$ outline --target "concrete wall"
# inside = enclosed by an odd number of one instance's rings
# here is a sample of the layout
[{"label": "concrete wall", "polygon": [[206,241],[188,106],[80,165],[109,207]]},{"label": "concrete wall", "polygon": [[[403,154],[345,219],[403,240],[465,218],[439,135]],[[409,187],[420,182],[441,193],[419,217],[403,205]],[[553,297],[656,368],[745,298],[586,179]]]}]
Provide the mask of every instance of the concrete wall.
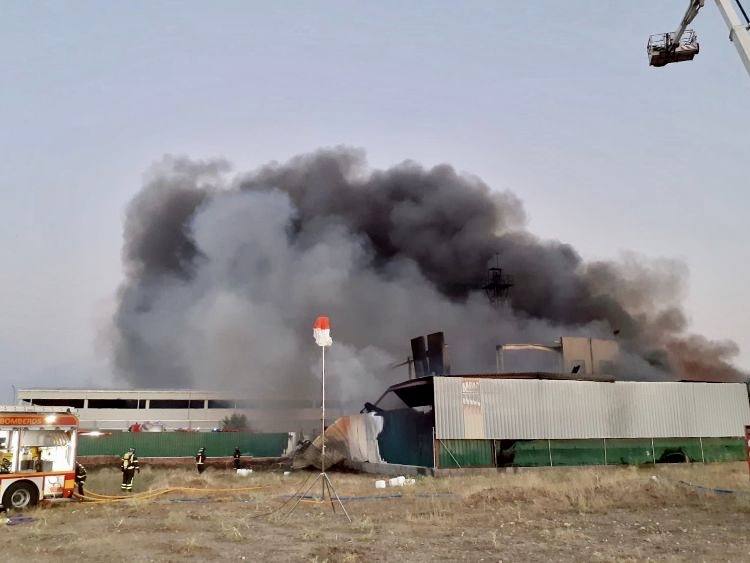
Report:
[{"label": "concrete wall", "polygon": [[563,373],[571,373],[575,364],[581,364],[582,368],[579,374],[588,374],[592,373],[593,360],[592,357],[590,339],[585,337],[562,337]]},{"label": "concrete wall", "polygon": [[611,366],[617,359],[619,355],[619,345],[615,340],[595,339],[591,339],[591,343],[593,366],[593,373],[602,374],[612,374]]},{"label": "concrete wall", "polygon": [[593,339],[585,337],[562,337],[563,373],[571,373],[573,368],[577,364],[582,364],[581,374],[610,374],[609,365],[616,361],[619,351],[619,345],[615,340],[599,339]]}]

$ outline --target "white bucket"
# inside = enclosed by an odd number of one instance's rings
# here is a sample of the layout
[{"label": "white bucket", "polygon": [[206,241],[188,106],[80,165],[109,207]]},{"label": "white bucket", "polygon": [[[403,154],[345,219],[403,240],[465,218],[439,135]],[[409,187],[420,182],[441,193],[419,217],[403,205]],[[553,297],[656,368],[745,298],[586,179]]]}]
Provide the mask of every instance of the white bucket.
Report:
[{"label": "white bucket", "polygon": [[388,482],[391,487],[400,487],[404,486],[405,481],[405,477],[403,476],[399,476],[388,480]]},{"label": "white bucket", "polygon": [[386,488],[386,484],[385,480],[376,480],[375,483],[375,488],[378,489],[382,489]]}]

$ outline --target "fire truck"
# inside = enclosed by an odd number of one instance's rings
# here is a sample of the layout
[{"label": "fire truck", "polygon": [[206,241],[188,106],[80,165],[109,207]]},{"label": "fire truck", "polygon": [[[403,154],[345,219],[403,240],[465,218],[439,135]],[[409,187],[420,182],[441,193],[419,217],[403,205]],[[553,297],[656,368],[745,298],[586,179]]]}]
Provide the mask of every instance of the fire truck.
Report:
[{"label": "fire truck", "polygon": [[75,467],[77,436],[79,421],[74,409],[62,407],[24,406],[0,406],[0,502],[4,509],[23,509],[37,504],[41,499],[68,498],[72,495],[75,484]]}]

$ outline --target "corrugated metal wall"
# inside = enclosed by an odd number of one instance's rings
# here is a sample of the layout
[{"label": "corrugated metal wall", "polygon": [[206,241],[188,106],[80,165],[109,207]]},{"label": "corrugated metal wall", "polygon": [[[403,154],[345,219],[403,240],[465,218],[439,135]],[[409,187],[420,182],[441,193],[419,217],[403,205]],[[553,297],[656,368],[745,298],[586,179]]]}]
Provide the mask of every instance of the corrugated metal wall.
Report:
[{"label": "corrugated metal wall", "polygon": [[673,439],[632,439],[592,440],[561,440],[555,441],[541,440],[517,442],[514,447],[515,455],[512,466],[524,466],[528,467],[541,466],[621,465],[641,465],[664,461],[667,455],[679,452],[693,462],[739,461],[745,459],[744,443],[742,439],[730,438],[708,438],[701,440],[694,438],[678,438]]},{"label": "corrugated metal wall", "polygon": [[750,411],[746,385],[740,384],[657,382],[620,382],[610,383],[579,381],[494,379],[447,377],[434,377],[436,437],[442,439],[551,439],[721,437],[743,436],[745,424],[750,424]]},{"label": "corrugated metal wall", "polygon": [[107,455],[121,455],[131,447],[136,448],[136,452],[139,457],[185,457],[194,456],[200,447],[206,447],[208,457],[231,456],[235,447],[239,447],[243,454],[258,457],[277,457],[283,454],[288,444],[288,433],[261,434],[240,432],[115,432],[108,436],[93,437],[89,436],[80,436],[78,442],[78,456]]},{"label": "corrugated metal wall", "polygon": [[441,440],[437,441],[438,453],[438,467],[445,468],[486,467],[492,467],[495,465],[493,443],[491,440]]},{"label": "corrugated metal wall", "polygon": [[377,437],[380,455],[383,460],[389,463],[422,466],[433,466],[433,442],[432,433],[433,421],[430,415],[417,412],[411,409],[399,409],[380,413],[384,420],[383,429]]},{"label": "corrugated metal wall", "polygon": [[[540,440],[518,441],[505,450],[505,463],[499,462],[499,466],[516,467],[608,465],[644,465],[669,461],[671,456],[678,455],[674,461],[687,459],[692,462],[740,461],[745,459],[744,440],[739,438],[700,438],[647,439],[636,439]],[[494,467],[495,463],[495,453],[500,450],[500,441],[467,439],[463,440],[437,440],[438,456],[438,468],[448,468]]]}]

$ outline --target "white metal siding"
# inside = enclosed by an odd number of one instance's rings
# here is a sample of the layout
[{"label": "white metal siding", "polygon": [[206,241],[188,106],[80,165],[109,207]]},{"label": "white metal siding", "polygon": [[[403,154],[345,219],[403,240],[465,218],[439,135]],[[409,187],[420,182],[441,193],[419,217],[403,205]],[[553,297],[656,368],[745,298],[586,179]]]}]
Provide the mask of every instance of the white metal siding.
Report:
[{"label": "white metal siding", "polygon": [[[744,424],[750,424],[750,411],[746,385],[738,383],[621,382],[610,383],[579,381],[495,379],[447,377],[435,377],[434,381],[436,436],[442,439],[577,439],[600,438],[716,437],[739,436],[744,435]],[[476,385],[479,389],[477,403]]]},{"label": "white metal siding", "polygon": [[[449,433],[460,436],[461,438],[465,437],[463,415],[463,408],[461,403],[462,383],[462,378],[443,378],[435,377],[434,380],[434,405],[436,432],[440,429],[450,429]],[[441,437],[438,433],[436,437]]]}]

